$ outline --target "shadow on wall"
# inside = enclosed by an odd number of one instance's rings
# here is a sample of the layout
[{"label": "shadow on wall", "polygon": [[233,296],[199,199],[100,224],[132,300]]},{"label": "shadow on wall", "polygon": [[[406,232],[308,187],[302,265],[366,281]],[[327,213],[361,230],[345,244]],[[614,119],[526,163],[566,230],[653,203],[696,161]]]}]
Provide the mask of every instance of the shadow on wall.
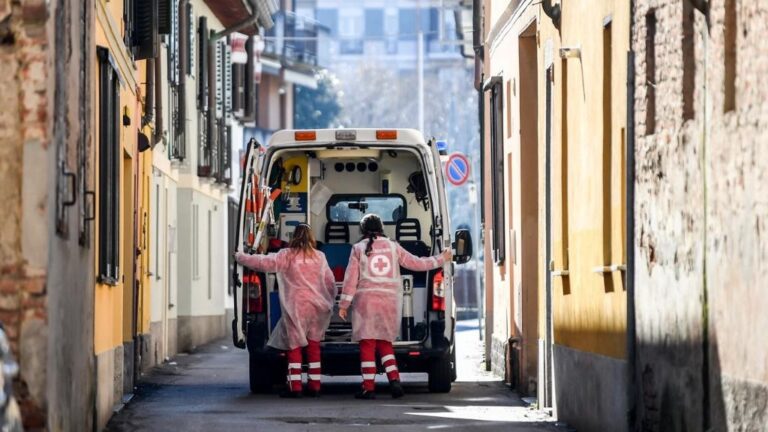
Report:
[{"label": "shadow on wall", "polygon": [[722,374],[716,339],[673,343],[653,344],[638,342],[635,376],[637,385],[636,404],[637,419],[633,427],[629,429],[627,391],[628,365],[625,360],[594,354],[561,345],[554,346],[555,396],[558,418],[581,431],[617,431],[668,432],[711,431],[768,431],[768,384],[739,379]]},{"label": "shadow on wall", "polygon": [[768,385],[735,379],[722,374],[718,347],[715,338],[708,341],[698,340],[683,344],[648,345],[640,342],[638,346],[637,380],[638,388],[636,430],[646,432],[725,431],[730,430],[765,431],[768,426]]}]

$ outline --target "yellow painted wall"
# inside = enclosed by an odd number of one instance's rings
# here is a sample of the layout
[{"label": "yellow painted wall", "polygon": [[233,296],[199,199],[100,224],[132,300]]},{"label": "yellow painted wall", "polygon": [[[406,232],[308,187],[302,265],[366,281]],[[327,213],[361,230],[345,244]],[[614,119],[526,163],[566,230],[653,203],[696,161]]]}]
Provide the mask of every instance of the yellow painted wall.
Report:
[{"label": "yellow painted wall", "polygon": [[[539,39],[540,60],[545,58],[548,45],[554,62],[552,166],[552,189],[553,257],[555,269],[569,269],[570,275],[566,278],[553,278],[553,308],[555,343],[584,351],[620,358],[625,358],[626,294],[621,272],[595,273],[595,267],[625,264],[624,235],[624,134],[626,130],[626,54],[629,48],[629,4],[619,0],[593,0],[569,3],[563,10],[561,33],[557,31],[546,16],[542,16]],[[604,118],[604,50],[605,24],[609,20],[611,29],[610,80],[611,95],[609,108],[610,118]],[[541,149],[544,149],[546,80],[542,72],[539,84],[540,110],[539,122]],[[557,52],[561,46],[581,48],[581,58],[561,59]],[[603,143],[604,124],[610,122],[610,143]],[[545,280],[540,280],[540,288],[543,293]],[[540,180],[543,187],[543,172]]]},{"label": "yellow painted wall", "polygon": [[[139,97],[142,91],[140,87],[145,81],[143,77],[144,61],[133,62],[122,41],[123,27],[122,15],[123,2],[119,0],[97,0],[96,5],[95,34],[95,45],[109,49],[121,78],[120,102],[121,112],[127,112],[131,120],[130,126],[120,126],[120,163],[123,167],[123,158],[128,157],[133,164],[132,171],[138,176],[139,184],[132,184],[131,189],[138,187],[135,205],[140,207],[137,229],[139,233],[143,232],[141,209],[149,209],[148,186],[143,186],[144,181],[149,184],[148,176],[151,172],[151,150],[139,155],[136,149],[137,133],[141,121],[142,107]],[[98,354],[121,345],[131,333],[131,318],[125,315],[126,305],[124,296],[126,287],[130,287],[130,281],[121,279],[115,286],[96,283],[94,305],[94,352]],[[126,233],[132,236],[134,220],[125,218],[123,212],[135,197],[122,195],[120,199],[121,203],[120,222],[120,266],[123,272],[133,256],[126,256],[124,248],[126,240]],[[98,179],[98,163],[99,154],[98,137],[100,125],[98,107],[99,94],[98,81],[98,60],[94,57],[92,64],[93,89],[95,110],[94,151],[94,177]],[[138,295],[141,303],[139,313],[142,318],[139,323],[139,332],[148,330],[149,322],[148,291],[149,287],[146,272],[141,273],[143,294]],[[96,211],[97,218],[94,228],[94,245],[96,256],[98,257],[99,231],[99,219]],[[136,272],[146,268],[149,257],[146,252],[137,263]],[[126,171],[121,169],[120,183],[122,191],[126,180]],[[95,179],[96,204],[100,195],[98,180]],[[98,258],[94,261],[95,270],[98,275]],[[139,246],[142,238],[138,238]]]}]

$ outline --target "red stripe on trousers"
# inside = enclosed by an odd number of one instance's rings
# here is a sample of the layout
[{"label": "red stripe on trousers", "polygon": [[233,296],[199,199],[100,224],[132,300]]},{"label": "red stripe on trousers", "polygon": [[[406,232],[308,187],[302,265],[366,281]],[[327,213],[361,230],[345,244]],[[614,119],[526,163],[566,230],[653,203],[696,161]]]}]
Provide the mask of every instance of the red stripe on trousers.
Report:
[{"label": "red stripe on trousers", "polygon": [[[286,356],[288,364],[287,379],[289,387],[292,392],[301,392],[302,388],[301,375],[301,367],[297,368],[291,368],[290,365],[293,364],[302,364],[302,347],[298,347],[288,351]],[[296,375],[300,376],[298,380],[292,380],[291,377],[292,375],[296,376]]]},{"label": "red stripe on trousers", "polygon": [[[318,341],[308,340],[308,344],[306,348],[307,363],[321,363],[321,357],[320,342]],[[313,368],[308,368],[308,380],[307,385],[310,390],[315,391],[319,391],[321,386],[320,378],[316,380],[309,378],[312,375],[321,375],[321,367]]]},{"label": "red stripe on trousers", "polygon": [[[375,362],[377,352],[380,358],[387,355],[394,355],[393,347],[391,342],[382,340],[364,339],[359,342],[360,350],[360,358],[361,364],[364,362]],[[373,391],[375,388],[375,376],[374,379],[363,379],[362,386],[365,391]],[[387,374],[389,381],[398,380],[400,379],[398,370],[396,369]],[[361,374],[376,374],[376,367],[371,367],[361,368]],[[397,363],[395,359],[387,360],[383,365],[384,367],[391,366],[397,367]]]}]

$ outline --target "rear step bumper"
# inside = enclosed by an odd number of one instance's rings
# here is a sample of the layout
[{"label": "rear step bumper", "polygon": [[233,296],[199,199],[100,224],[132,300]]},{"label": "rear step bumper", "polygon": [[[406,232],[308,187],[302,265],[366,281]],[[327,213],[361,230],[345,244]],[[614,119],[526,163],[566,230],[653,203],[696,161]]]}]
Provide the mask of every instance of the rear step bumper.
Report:
[{"label": "rear step bumper", "polygon": [[[322,369],[324,375],[358,375],[360,371],[359,345],[355,343],[325,343],[322,348]],[[435,359],[444,358],[450,354],[450,346],[446,345],[439,348],[427,348],[417,345],[409,346],[395,346],[394,350],[398,364],[398,369],[402,372],[427,372],[431,361]],[[272,364],[280,370],[287,367],[284,352],[270,348],[252,350],[250,354],[256,356],[259,363]],[[380,372],[384,371],[378,364]]]}]

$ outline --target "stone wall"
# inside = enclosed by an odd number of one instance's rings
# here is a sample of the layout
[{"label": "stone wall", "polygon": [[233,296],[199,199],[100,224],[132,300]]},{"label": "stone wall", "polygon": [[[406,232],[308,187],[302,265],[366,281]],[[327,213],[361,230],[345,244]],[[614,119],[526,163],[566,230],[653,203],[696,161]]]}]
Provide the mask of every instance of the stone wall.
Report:
[{"label": "stone wall", "polygon": [[[64,164],[69,171],[80,173],[77,168],[78,151],[88,144],[90,102],[83,94],[88,76],[83,70],[90,53],[80,47],[89,43],[88,34],[91,1],[0,0],[0,98],[4,106],[0,113],[0,199],[4,214],[0,221],[0,317],[21,367],[14,388],[27,430],[92,430],[92,326],[92,252],[78,234],[84,228],[77,206],[65,207],[56,219],[58,168]],[[82,204],[82,193],[78,193],[77,203]],[[78,383],[78,391],[71,390],[74,382]]]},{"label": "stone wall", "polygon": [[20,376],[14,387],[24,418],[25,427],[32,430],[45,427],[46,421],[46,384],[47,314],[46,270],[47,266],[47,214],[48,210],[46,170],[38,170],[36,184],[26,181],[24,169],[31,163],[29,156],[42,157],[37,163],[46,166],[50,136],[48,104],[51,96],[48,85],[47,55],[48,51],[47,6],[45,1],[12,2],[8,0],[0,0],[0,95],[4,108],[0,112],[0,177],[3,185],[0,189],[0,201],[3,207],[3,216],[0,220],[0,318],[10,341],[13,352],[20,364]]},{"label": "stone wall", "polygon": [[[688,0],[636,0],[632,44],[636,57],[636,181],[635,217],[637,341],[638,425],[640,430],[759,430],[767,424],[768,366],[765,361],[768,343],[757,329],[768,327],[768,300],[758,287],[766,287],[761,276],[768,267],[768,242],[765,238],[768,205],[763,197],[768,178],[768,155],[759,149],[768,137],[768,50],[763,42],[768,35],[768,3],[739,0],[692,2]],[[707,3],[701,12],[693,3]]]}]

